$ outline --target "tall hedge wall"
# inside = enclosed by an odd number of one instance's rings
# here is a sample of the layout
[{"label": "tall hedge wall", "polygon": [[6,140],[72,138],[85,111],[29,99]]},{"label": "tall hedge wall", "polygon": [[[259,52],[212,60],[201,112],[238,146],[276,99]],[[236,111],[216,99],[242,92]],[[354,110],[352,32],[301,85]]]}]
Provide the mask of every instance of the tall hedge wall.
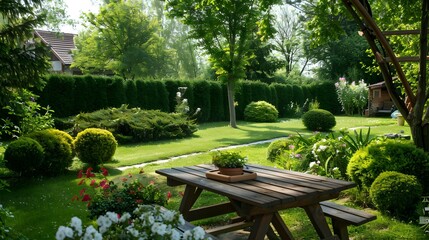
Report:
[{"label": "tall hedge wall", "polygon": [[[54,115],[58,117],[65,117],[77,114],[81,112],[89,112],[109,107],[118,107],[122,104],[127,104],[131,107],[139,107],[145,109],[159,109],[166,112],[173,112],[176,105],[176,94],[179,87],[188,87],[183,97],[188,100],[190,109],[193,113],[197,108],[202,108],[198,118],[199,122],[220,121],[229,120],[229,115],[226,90],[226,85],[216,81],[193,81],[171,80],[139,80],[131,81],[116,77],[87,76],[51,75],[47,78],[47,84],[43,90],[39,92],[41,105],[48,105],[55,111]],[[291,111],[289,107],[291,103],[302,105],[307,100],[318,99],[321,108],[328,110],[335,114],[340,113],[341,107],[337,100],[334,83],[320,82],[304,86],[275,83],[268,85],[264,83],[255,81],[242,81],[237,85],[236,96],[236,111],[238,120],[244,119],[244,109],[250,102],[264,100],[277,107],[280,117],[289,117]]]}]

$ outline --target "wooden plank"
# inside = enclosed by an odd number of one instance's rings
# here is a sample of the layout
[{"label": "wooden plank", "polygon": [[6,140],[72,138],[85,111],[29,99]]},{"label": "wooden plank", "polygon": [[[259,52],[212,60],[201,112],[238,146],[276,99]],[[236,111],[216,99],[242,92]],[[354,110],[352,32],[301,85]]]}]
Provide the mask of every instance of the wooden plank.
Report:
[{"label": "wooden plank", "polygon": [[275,206],[280,204],[280,200],[266,196],[247,190],[236,187],[200,176],[197,175],[202,173],[197,171],[195,176],[190,169],[182,168],[178,168],[176,169],[163,169],[155,171],[159,174],[183,183],[193,186],[199,187],[230,198],[236,199],[242,202],[250,204],[255,206],[266,207]]},{"label": "wooden plank", "polygon": [[190,221],[198,220],[208,218],[225,214],[235,212],[235,208],[233,206],[229,201],[228,203],[224,203],[212,205],[210,206],[191,209],[187,214],[187,220]]},{"label": "wooden plank", "polygon": [[327,201],[325,201],[320,203],[321,206],[324,213],[328,216],[332,218],[336,218],[345,221],[349,222],[351,224],[358,226],[368,222],[376,219],[376,216],[368,213],[364,211],[348,207],[331,202]]},{"label": "wooden plank", "polygon": [[248,222],[247,221],[243,221],[243,222],[232,223],[227,225],[215,227],[207,230],[207,233],[214,235],[218,235],[224,233],[226,233],[250,227],[254,224],[252,221]]},{"label": "wooden plank", "polygon": [[271,213],[260,215],[255,218],[255,222],[251,230],[251,231],[250,235],[248,239],[257,240],[264,240],[264,238],[267,233],[269,226],[270,228],[270,223],[273,216],[274,215]]},{"label": "wooden plank", "polygon": [[306,212],[316,231],[321,239],[328,239],[332,237],[333,235],[327,223],[323,212],[319,204],[312,204],[314,205],[309,205],[303,207]]}]

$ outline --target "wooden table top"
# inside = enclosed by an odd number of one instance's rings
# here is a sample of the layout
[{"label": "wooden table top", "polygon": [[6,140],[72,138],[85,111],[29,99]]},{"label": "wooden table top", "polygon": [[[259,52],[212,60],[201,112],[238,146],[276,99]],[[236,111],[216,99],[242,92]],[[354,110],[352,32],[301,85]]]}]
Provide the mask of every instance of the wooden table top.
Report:
[{"label": "wooden table top", "polygon": [[292,171],[283,170],[271,167],[256,165],[248,165],[246,169],[257,173],[256,179],[239,182],[224,182],[206,178],[205,172],[216,169],[213,165],[202,164],[194,166],[173,168],[156,170],[156,173],[167,177],[167,182],[169,186],[175,186],[184,184],[196,187],[216,193],[237,201],[261,208],[274,208],[278,210],[291,207],[299,207],[320,202],[337,197],[341,191],[354,187],[356,183],[324,177]]}]

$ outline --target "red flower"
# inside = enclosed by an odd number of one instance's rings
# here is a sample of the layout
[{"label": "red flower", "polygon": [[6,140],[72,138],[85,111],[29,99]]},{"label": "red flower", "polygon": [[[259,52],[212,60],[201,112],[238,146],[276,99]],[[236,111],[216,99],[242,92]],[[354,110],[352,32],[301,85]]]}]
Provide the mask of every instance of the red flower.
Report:
[{"label": "red flower", "polygon": [[83,202],[86,202],[91,200],[91,197],[87,194],[85,194],[82,199]]},{"label": "red flower", "polygon": [[102,187],[103,187],[107,184],[107,180],[105,179],[103,179],[100,183],[99,185]]},{"label": "red flower", "polygon": [[72,197],[72,201],[76,201],[80,198],[76,195],[75,195]]},{"label": "red flower", "polygon": [[78,184],[78,185],[82,185],[85,181],[85,179],[81,179],[81,180]]},{"label": "red flower", "polygon": [[90,185],[91,186],[97,188],[98,187],[95,179],[92,179]]},{"label": "red flower", "polygon": [[167,199],[169,200],[172,196],[171,192],[169,191],[167,194]]},{"label": "red flower", "polygon": [[109,184],[105,184],[101,187],[105,190],[107,189],[111,187],[110,186]]},{"label": "red flower", "polygon": [[107,176],[108,174],[108,170],[105,168],[101,168],[102,172],[103,177],[104,176]]},{"label": "red flower", "polygon": [[78,173],[77,177],[78,179],[82,178],[83,174],[83,170],[80,170]]},{"label": "red flower", "polygon": [[80,190],[79,195],[82,196],[83,196],[84,192],[85,194],[86,189],[84,188]]},{"label": "red flower", "polygon": [[92,173],[93,168],[91,167],[89,167],[86,172],[86,177],[88,178],[95,177],[95,175],[96,174]]}]

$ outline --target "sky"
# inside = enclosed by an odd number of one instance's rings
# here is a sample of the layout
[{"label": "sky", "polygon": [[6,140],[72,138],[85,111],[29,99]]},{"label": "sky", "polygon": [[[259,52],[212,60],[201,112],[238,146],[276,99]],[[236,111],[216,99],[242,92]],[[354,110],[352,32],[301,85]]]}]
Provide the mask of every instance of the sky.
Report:
[{"label": "sky", "polygon": [[[97,12],[99,8],[99,6],[96,1],[92,0],[64,0],[65,3],[67,8],[67,12],[71,19],[73,19],[79,21],[79,18],[82,12]],[[81,29],[82,31],[82,27],[79,23],[75,26],[71,26],[65,25],[60,28],[62,32],[71,33],[78,33]]]}]

